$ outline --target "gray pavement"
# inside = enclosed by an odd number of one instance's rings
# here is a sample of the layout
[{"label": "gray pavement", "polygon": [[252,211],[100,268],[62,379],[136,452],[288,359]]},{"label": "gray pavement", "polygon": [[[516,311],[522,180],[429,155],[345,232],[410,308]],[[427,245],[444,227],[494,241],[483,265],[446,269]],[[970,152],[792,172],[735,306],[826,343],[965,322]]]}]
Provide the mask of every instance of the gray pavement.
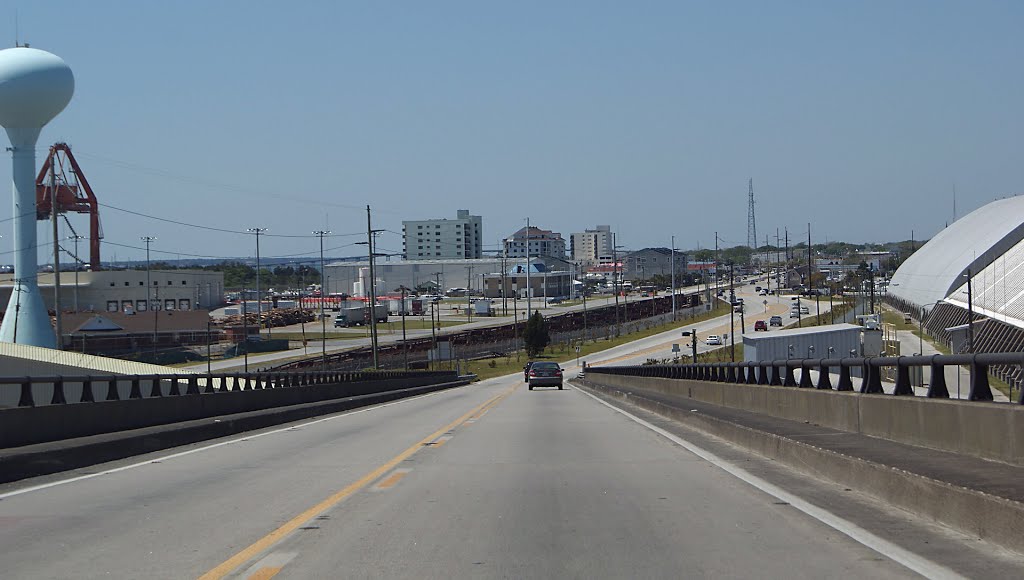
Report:
[{"label": "gray pavement", "polygon": [[[851,539],[853,532],[797,510],[703,455],[698,455],[574,389],[527,391],[519,373],[452,390],[63,474],[0,486],[0,569],[4,578],[192,578],[214,571],[209,577],[277,578],[677,578],[681,577],[882,578],[913,576],[893,555]],[[880,537],[897,537],[913,550],[954,543],[963,547],[956,558],[979,550],[978,543],[937,530],[909,516],[889,513],[886,519],[860,521]],[[776,474],[826,507],[842,504],[853,518],[864,509],[850,507],[851,497],[831,486],[789,472]],[[613,349],[596,358],[628,357],[650,346],[642,341]],[[734,461],[745,469],[776,469],[746,455]],[[988,559],[990,570],[1006,572],[1001,560]]]}]

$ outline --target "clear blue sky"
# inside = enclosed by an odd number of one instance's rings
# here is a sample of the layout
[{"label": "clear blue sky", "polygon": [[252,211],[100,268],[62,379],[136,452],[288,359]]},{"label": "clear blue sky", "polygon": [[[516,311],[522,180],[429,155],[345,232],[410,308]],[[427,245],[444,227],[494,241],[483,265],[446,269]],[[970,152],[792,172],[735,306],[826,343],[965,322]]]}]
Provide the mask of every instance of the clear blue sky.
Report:
[{"label": "clear blue sky", "polygon": [[[483,216],[487,244],[494,246],[531,217],[533,224],[568,234],[599,224],[612,224],[626,247],[668,245],[673,234],[679,247],[713,246],[716,229],[729,246],[746,242],[747,178],[754,178],[759,238],[784,226],[801,233],[811,221],[815,240],[884,241],[931,236],[952,218],[954,183],[960,216],[992,199],[1024,192],[1021,156],[1024,35],[1024,3],[1015,1],[741,2],[118,2],[94,1],[0,2],[0,38],[11,47],[17,7],[21,40],[64,57],[76,75],[76,94],[68,108],[42,132],[40,153],[55,140],[69,141],[103,204],[194,224],[237,230],[260,225],[279,235],[306,235],[317,228],[350,235],[365,231],[365,204],[374,207],[374,226],[400,232],[402,220],[453,216],[460,207]],[[140,235],[155,235],[154,257],[254,255],[253,237],[184,227],[103,208],[106,241],[141,248]],[[317,252],[315,238],[267,237],[260,244],[265,257]],[[358,254],[357,236],[339,236],[328,241],[329,255]],[[107,244],[103,259],[138,259],[145,252]],[[379,242],[382,250],[401,251],[401,238],[388,232]],[[10,221],[0,223],[2,251],[11,250]],[[0,177],[9,183],[9,164],[2,163]],[[71,219],[84,232],[84,215]]]}]

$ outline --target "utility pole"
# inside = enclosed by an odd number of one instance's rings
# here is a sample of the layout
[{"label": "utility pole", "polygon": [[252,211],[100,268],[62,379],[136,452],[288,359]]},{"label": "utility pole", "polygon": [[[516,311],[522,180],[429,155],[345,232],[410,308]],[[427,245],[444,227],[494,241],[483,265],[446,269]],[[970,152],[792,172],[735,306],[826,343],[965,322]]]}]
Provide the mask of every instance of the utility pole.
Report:
[{"label": "utility pole", "polygon": [[530,278],[531,261],[530,244],[530,218],[527,216],[526,221],[527,225],[526,230],[526,274],[527,296],[527,319],[532,315],[531,309],[532,301],[532,288]]},{"label": "utility pole", "polygon": [[750,178],[748,182],[748,245],[752,250],[756,250],[757,237],[756,232],[755,209],[755,202],[752,178]]},{"label": "utility pole", "polygon": [[[735,342],[734,319],[735,310],[734,267],[734,262],[729,262],[730,272],[730,357],[732,362],[735,362]],[[716,237],[716,245],[717,243],[717,235]]]},{"label": "utility pole", "polygon": [[[767,265],[767,289],[770,294],[771,288],[771,278],[770,271],[771,267],[770,260],[766,259]],[[770,257],[769,248],[769,237],[766,233],[765,249],[766,248],[765,252],[766,258]]]},{"label": "utility pole", "polygon": [[670,260],[671,272],[671,290],[672,294],[671,298],[672,316],[672,320],[676,321],[676,279],[675,256],[676,252],[674,238],[674,234],[671,238],[671,256]]},{"label": "utility pole", "polygon": [[719,262],[719,240],[718,233],[716,230],[715,235],[715,246],[714,273],[716,294],[719,286],[719,276],[717,271],[717,267]]},{"label": "utility pole", "polygon": [[404,360],[404,367],[407,372],[409,370],[408,349],[406,330],[406,318],[407,314],[406,301],[406,293],[407,289],[404,284],[400,287],[401,293],[401,300],[402,336]]},{"label": "utility pole", "polygon": [[968,268],[966,273],[967,281],[968,305],[969,316],[968,321],[968,352],[972,354],[974,353],[974,329],[972,278],[971,270]]},{"label": "utility pole", "polygon": [[473,311],[471,293],[472,277],[472,273],[473,267],[468,265],[467,270],[467,285],[465,294],[467,299],[467,312],[468,322],[471,323],[472,321],[472,313]]},{"label": "utility pole", "polygon": [[54,245],[53,250],[54,301],[56,346],[56,350],[62,350],[63,342],[63,336],[61,308],[60,279],[60,262],[59,258],[60,244],[58,235],[58,198],[56,189],[55,166],[57,160],[55,146],[50,146],[50,155],[49,188],[50,192],[52,232]]},{"label": "utility pole", "polygon": [[367,243],[369,251],[369,270],[370,282],[369,299],[371,340],[372,358],[374,371],[379,369],[378,350],[378,339],[376,322],[377,318],[376,313],[375,274],[374,259],[376,255],[374,249],[374,235],[383,230],[373,230],[371,220],[371,209],[369,205],[366,206],[367,216]]},{"label": "utility pole", "polygon": [[501,291],[503,311],[503,316],[507,316],[507,285],[506,281],[507,273],[507,247],[503,243],[501,274]]},{"label": "utility pole", "polygon": [[[257,304],[257,319],[258,333],[262,328],[262,297],[260,281],[260,249],[259,238],[262,233],[266,232],[266,228],[255,227],[246,229],[250,233],[254,233],[256,237],[256,282]],[[269,324],[268,326],[268,335],[269,333]]]},{"label": "utility pole", "polygon": [[85,237],[74,233],[70,238],[74,240],[75,248],[74,260],[75,262],[75,279],[74,302],[74,307],[76,314],[79,310],[79,302],[78,298],[79,282],[79,278],[78,274],[81,264],[78,255],[78,241]]},{"label": "utility pole", "polygon": [[869,265],[869,270],[870,280],[869,284],[870,288],[870,302],[871,314],[875,314],[874,286],[874,270],[873,265]]},{"label": "utility pole", "polygon": [[[814,292],[813,280],[812,259],[811,224],[808,222],[808,272],[809,288],[812,293]],[[818,293],[814,293],[816,308],[816,322],[820,324],[821,321],[820,316],[820,302]]]},{"label": "utility pole", "polygon": [[615,298],[615,306],[616,320],[617,336],[621,331],[621,325],[619,307],[619,291],[618,272],[617,274],[618,266],[617,251],[618,247],[616,240],[616,234],[614,231],[612,234],[613,260],[613,291]]},{"label": "utility pole", "polygon": [[147,298],[147,308],[153,312],[154,320],[154,327],[152,351],[154,363],[156,363],[157,349],[157,319],[157,311],[153,304],[152,295],[151,273],[150,264],[150,246],[151,242],[157,239],[151,236],[144,236],[140,239],[146,243],[146,255],[147,267],[146,272]]},{"label": "utility pole", "polygon": [[324,258],[324,236],[332,234],[327,230],[317,230],[312,233],[319,237],[320,245],[320,267],[321,287],[319,305],[322,333],[322,371],[326,371],[327,362],[326,349],[326,320],[324,307],[326,295],[326,288],[324,284],[325,279]]}]

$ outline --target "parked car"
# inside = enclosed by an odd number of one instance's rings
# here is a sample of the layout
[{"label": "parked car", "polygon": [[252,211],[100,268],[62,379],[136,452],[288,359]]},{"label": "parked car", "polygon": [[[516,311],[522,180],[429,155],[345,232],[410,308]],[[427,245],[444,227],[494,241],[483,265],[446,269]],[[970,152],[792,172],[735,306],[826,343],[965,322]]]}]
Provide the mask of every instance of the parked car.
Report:
[{"label": "parked car", "polygon": [[531,363],[527,379],[530,391],[536,387],[543,386],[557,386],[559,390],[563,389],[563,370],[559,367],[558,363],[553,362],[540,361]]},{"label": "parked car", "polygon": [[722,338],[718,335],[709,335],[705,340],[705,345],[722,345]]},{"label": "parked car", "polygon": [[769,323],[770,326],[783,326],[783,322],[782,317],[778,315],[775,315],[770,318]]},{"label": "parked car", "polygon": [[756,320],[754,327],[754,331],[767,331],[768,327],[767,323],[763,320]]}]

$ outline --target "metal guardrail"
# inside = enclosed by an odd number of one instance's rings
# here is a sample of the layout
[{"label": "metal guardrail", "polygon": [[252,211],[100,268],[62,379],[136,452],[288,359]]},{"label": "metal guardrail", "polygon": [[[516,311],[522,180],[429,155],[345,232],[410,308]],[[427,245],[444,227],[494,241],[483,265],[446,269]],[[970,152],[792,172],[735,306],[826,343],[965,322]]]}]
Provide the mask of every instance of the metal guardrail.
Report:
[{"label": "metal guardrail", "polygon": [[[855,391],[850,369],[857,368],[862,370],[858,392],[866,394],[885,394],[882,385],[882,368],[894,368],[896,378],[893,396],[915,396],[910,371],[912,367],[930,367],[932,377],[925,396],[929,398],[950,398],[943,371],[946,366],[969,365],[971,381],[967,401],[994,401],[988,376],[989,366],[1000,365],[1024,366],[1024,352],[951,355],[814,359],[789,359],[755,362],[715,363],[702,363],[681,365],[601,366],[586,366],[585,374],[606,374],[630,376],[698,380],[702,381],[812,388],[822,390]],[[838,367],[839,376],[836,386],[832,385],[829,371]],[[818,371],[817,382],[812,379],[811,370]],[[1024,405],[1024,391],[1016,402]]]},{"label": "metal guardrail", "polygon": [[[428,377],[456,379],[457,375],[455,371],[364,371],[352,372],[330,371],[309,371],[305,372],[266,372],[242,373],[116,375],[71,375],[0,377],[0,388],[7,385],[16,385],[20,387],[19,407],[37,407],[33,391],[36,385],[53,386],[49,405],[164,397],[195,396],[237,391],[310,387],[320,385]],[[66,392],[69,385],[81,386],[81,393],[77,400],[69,401]],[[127,382],[127,396],[121,395],[119,385]]]}]

